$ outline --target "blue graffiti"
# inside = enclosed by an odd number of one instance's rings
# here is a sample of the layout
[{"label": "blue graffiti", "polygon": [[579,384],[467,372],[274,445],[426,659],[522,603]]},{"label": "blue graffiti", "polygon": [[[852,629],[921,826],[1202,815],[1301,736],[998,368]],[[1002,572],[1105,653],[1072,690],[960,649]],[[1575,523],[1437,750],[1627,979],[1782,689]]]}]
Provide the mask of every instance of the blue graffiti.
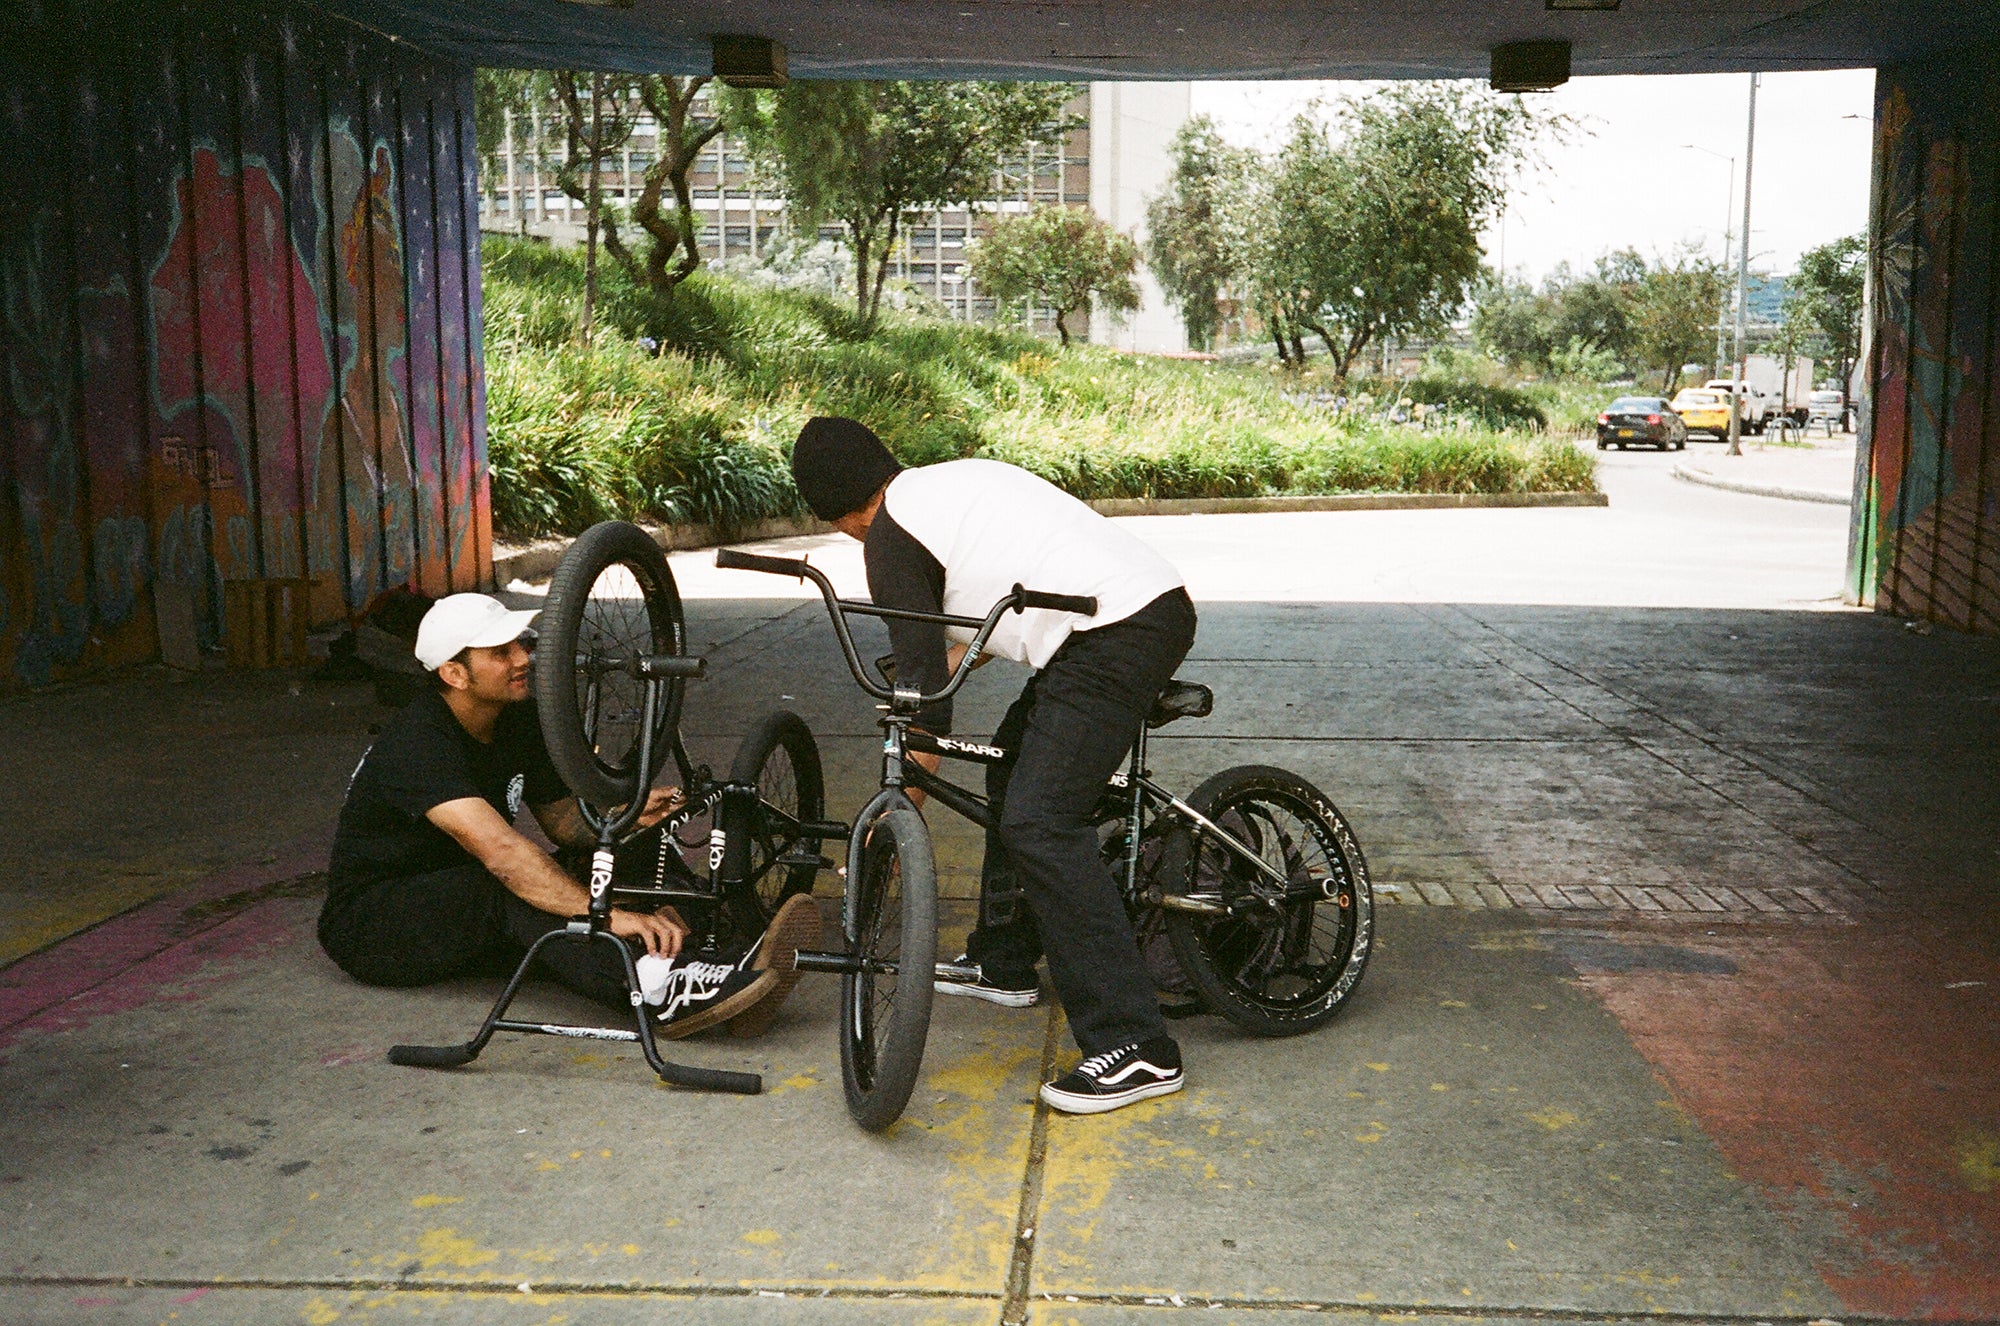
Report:
[{"label": "blue graffiti", "polygon": [[130,516],[101,518],[94,531],[93,546],[95,616],[101,626],[114,629],[131,620],[136,611],[140,595],[150,582],[149,533],[142,517]]}]

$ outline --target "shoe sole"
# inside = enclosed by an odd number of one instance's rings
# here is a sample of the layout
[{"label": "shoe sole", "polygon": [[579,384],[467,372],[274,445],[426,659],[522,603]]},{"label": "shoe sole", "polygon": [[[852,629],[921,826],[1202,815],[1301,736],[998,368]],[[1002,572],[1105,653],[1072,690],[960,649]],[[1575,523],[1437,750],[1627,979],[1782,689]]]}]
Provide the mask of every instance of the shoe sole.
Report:
[{"label": "shoe sole", "polygon": [[933,983],[937,993],[979,999],[1002,1007],[1017,1008],[1031,1007],[1039,1003],[1040,991],[1005,991],[955,982],[940,980]]},{"label": "shoe sole", "polygon": [[796,968],[796,954],[799,949],[814,949],[819,945],[823,922],[817,903],[810,895],[798,894],[784,901],[766,932],[757,956],[752,963],[752,969],[773,971],[775,988],[760,1002],[730,1020],[730,1034],[738,1039],[763,1035],[775,1019],[784,1000],[801,975]]},{"label": "shoe sole", "polygon": [[778,973],[766,970],[744,988],[710,1006],[656,1028],[655,1035],[658,1039],[675,1040],[688,1036],[741,1014],[769,996],[778,979]]},{"label": "shoe sole", "polygon": [[1054,1090],[1052,1084],[1044,1084],[1039,1093],[1040,1099],[1051,1108],[1068,1114],[1085,1115],[1106,1113],[1142,1100],[1179,1092],[1183,1089],[1186,1079],[1183,1075],[1168,1081],[1152,1083],[1114,1094],[1082,1096]]}]

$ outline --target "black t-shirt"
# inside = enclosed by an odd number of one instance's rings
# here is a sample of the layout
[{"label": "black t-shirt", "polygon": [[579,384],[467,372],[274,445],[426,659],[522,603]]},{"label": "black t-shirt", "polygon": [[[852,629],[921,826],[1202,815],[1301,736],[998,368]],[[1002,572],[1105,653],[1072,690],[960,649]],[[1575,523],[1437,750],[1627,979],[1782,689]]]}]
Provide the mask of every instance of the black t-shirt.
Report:
[{"label": "black t-shirt", "polygon": [[466,864],[476,859],[425,816],[430,809],[453,800],[480,796],[511,824],[523,806],[543,805],[563,798],[568,792],[548,755],[533,703],[517,703],[502,711],[491,743],[478,741],[461,725],[440,694],[426,693],[395,715],[353,772],[335,834],[329,872],[330,901],[384,879],[404,878]]}]

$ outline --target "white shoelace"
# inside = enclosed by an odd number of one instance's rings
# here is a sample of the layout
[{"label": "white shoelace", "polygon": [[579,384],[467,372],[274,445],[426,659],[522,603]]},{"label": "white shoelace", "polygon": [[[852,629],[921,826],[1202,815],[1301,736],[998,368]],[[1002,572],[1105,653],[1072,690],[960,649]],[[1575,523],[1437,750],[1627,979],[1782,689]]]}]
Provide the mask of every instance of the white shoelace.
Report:
[{"label": "white shoelace", "polygon": [[737,969],[732,965],[701,962],[689,962],[684,964],[677,963],[656,982],[648,981],[645,993],[648,1003],[659,1005],[659,1020],[669,1020],[689,1004],[705,1001],[720,990],[728,976]]},{"label": "white shoelace", "polygon": [[1083,1060],[1078,1066],[1078,1072],[1086,1077],[1094,1079],[1098,1077],[1120,1058],[1139,1047],[1134,1042]]}]

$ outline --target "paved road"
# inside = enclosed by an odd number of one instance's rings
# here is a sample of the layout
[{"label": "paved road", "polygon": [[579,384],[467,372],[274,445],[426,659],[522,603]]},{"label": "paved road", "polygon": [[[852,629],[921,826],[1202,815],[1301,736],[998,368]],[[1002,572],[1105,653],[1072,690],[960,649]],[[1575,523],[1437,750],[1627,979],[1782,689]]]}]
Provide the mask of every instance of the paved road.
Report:
[{"label": "paved road", "polygon": [[[1680,1313],[1706,1320],[2000,1317],[2000,942],[1991,823],[2000,822],[2000,647],[1838,607],[1843,513],[1675,483],[1671,456],[1611,454],[1603,466],[1609,509],[1148,518],[1133,526],[1186,566],[1205,608],[1191,673],[1218,685],[1216,716],[1169,730],[1157,763],[1172,782],[1250,758],[1293,766],[1335,792],[1385,885],[1380,947],[1351,1010],[1311,1038],[1253,1043],[1202,1020],[1185,1023],[1190,1092],[1095,1121],[1037,1117],[1031,1086],[1065,1057],[1059,1018],[943,1000],[918,1098],[891,1136],[861,1136],[841,1111],[830,983],[807,983],[768,1039],[684,1045],[688,1060],[761,1070],[773,1089],[757,1100],[698,1097],[651,1088],[626,1055],[548,1041],[501,1043],[473,1070],[447,1076],[388,1068],[378,1055],[394,1039],[464,1034],[491,991],[480,982],[414,993],[361,990],[311,948],[310,843],[137,910],[0,974],[0,1321],[628,1321],[676,1312],[694,1321],[1166,1323],[1195,1307],[1205,1321],[1287,1322],[1347,1311],[1452,1319]],[[811,716],[844,809],[866,788],[873,716],[838,670],[825,622],[777,581],[715,571],[698,554],[675,559],[697,637],[718,662],[690,712],[697,751],[723,759],[754,713],[783,702]],[[148,680],[74,689],[60,704],[124,716],[119,740],[95,735],[74,759],[146,745]],[[361,707],[297,740],[347,759],[366,738]],[[965,703],[968,730],[996,719],[1013,679],[989,668]],[[338,785],[285,777],[258,763],[266,785],[329,813]],[[275,683],[258,711],[272,730],[321,712]],[[965,834],[944,833],[945,861],[961,889],[976,859]],[[850,546],[801,542],[844,577],[859,573]],[[216,837],[253,834],[245,806],[221,806]],[[213,771],[236,746],[180,757]]]}]

